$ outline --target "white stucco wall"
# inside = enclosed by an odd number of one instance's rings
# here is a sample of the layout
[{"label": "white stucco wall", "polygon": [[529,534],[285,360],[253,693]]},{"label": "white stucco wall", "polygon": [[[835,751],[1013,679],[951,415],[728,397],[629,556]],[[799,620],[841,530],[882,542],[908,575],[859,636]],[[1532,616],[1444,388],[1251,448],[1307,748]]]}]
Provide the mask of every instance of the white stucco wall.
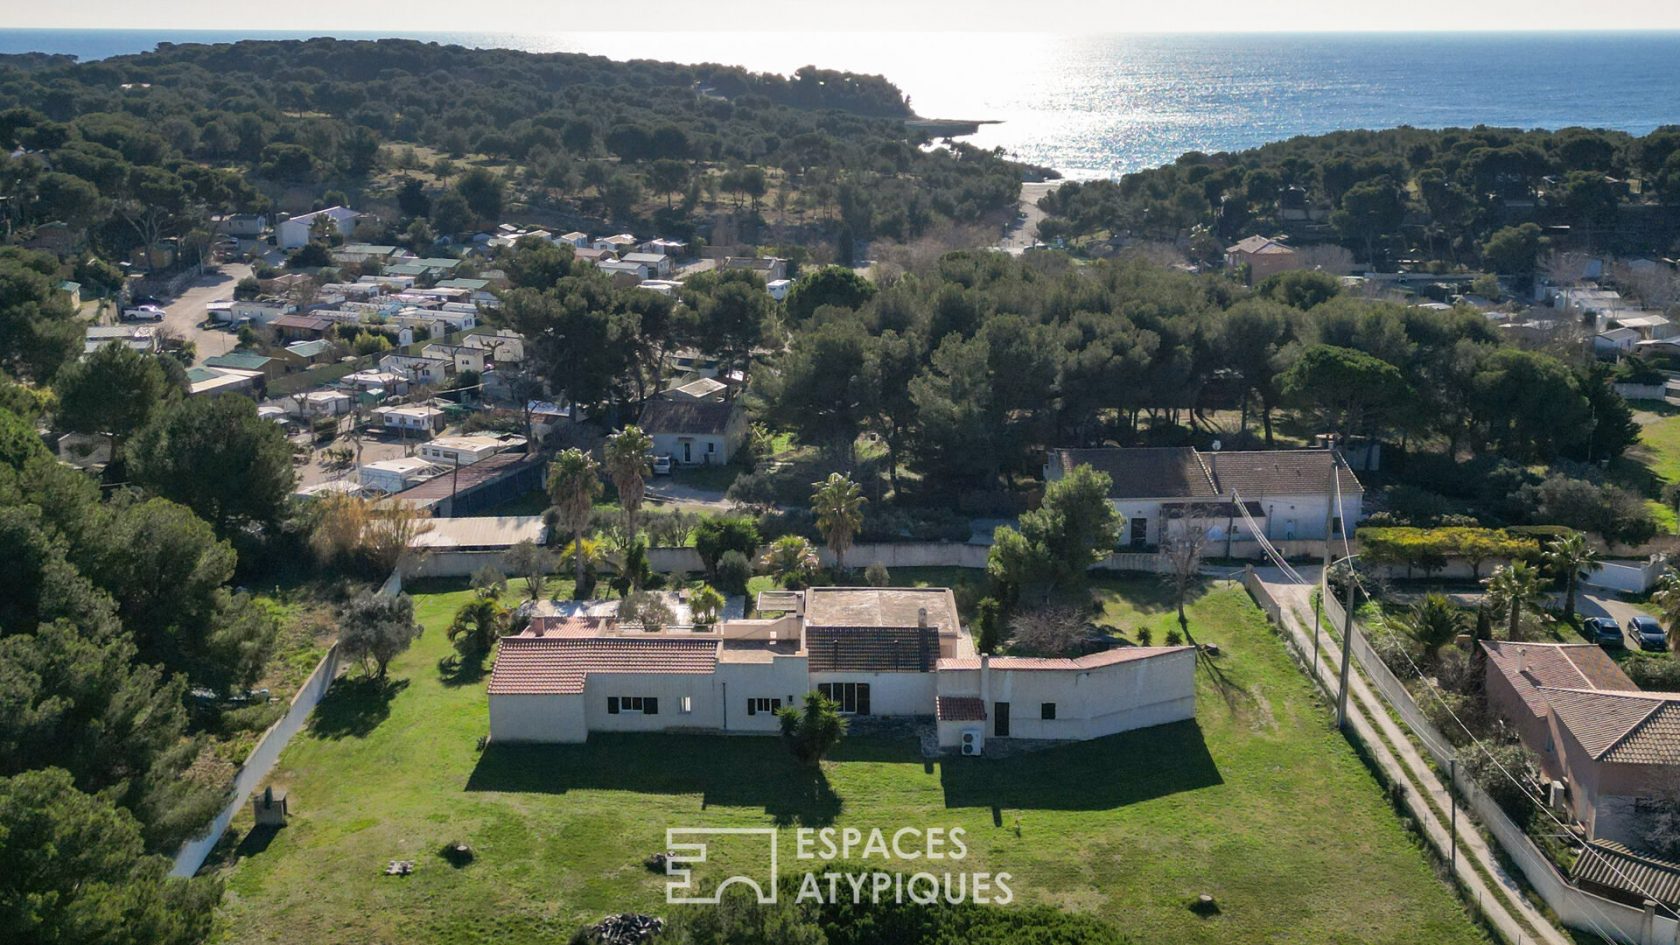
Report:
[{"label": "white stucco wall", "polygon": [[779,721],[773,713],[748,714],[748,700],[755,698],[779,699],[783,706],[797,704],[812,687],[807,674],[807,660],[802,657],[777,657],[772,663],[719,663],[716,675],[719,687],[718,697],[723,706],[723,727],[732,732],[775,733],[779,731]]},{"label": "white stucco wall", "polygon": [[489,698],[490,734],[492,742],[559,742],[580,743],[586,741],[587,733],[584,716],[584,698],[582,694],[526,695],[491,694]]},{"label": "white stucco wall", "polygon": [[[585,718],[589,731],[660,731],[673,728],[721,728],[722,705],[713,674],[661,674],[601,673],[590,675],[584,687]],[[657,697],[660,711],[655,715],[624,711],[614,714],[608,712],[608,697]],[[681,699],[686,696],[691,700],[690,712],[682,712]]]},{"label": "white stucco wall", "polygon": [[932,716],[935,712],[936,674],[909,672],[826,672],[810,674],[810,690],[823,683],[865,683],[870,685],[870,714],[882,716]]},{"label": "white stucco wall", "polygon": [[[1188,650],[1089,670],[1027,670],[989,669],[985,686],[986,736],[996,737],[996,703],[1007,702],[1010,706],[1010,738],[1079,740],[1099,737],[1195,717],[1194,650]],[[939,694],[976,696],[982,693],[979,670],[946,671],[939,672]],[[1055,703],[1055,720],[1041,718],[1043,703]]]}]

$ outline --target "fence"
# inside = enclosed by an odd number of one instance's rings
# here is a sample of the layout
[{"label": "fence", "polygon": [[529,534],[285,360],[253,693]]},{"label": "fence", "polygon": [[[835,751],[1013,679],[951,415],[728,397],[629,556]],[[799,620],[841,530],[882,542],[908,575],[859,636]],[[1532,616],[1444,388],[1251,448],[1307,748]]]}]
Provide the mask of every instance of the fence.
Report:
[{"label": "fence", "polygon": [[184,843],[176,856],[170,875],[187,878],[196,874],[235,816],[255,789],[270,772],[290,739],[300,730],[333,681],[338,667],[337,644],[328,650],[309,677],[294,696],[286,714],[266,731],[241,766],[235,778],[228,803],[207,827],[205,833]]},{"label": "fence", "polygon": [[[1566,925],[1583,930],[1605,930],[1637,945],[1677,945],[1680,941],[1680,922],[1588,893],[1573,885],[1517,824],[1474,782],[1460,775],[1453,779],[1457,792],[1538,894]],[[1457,767],[1449,763],[1458,755],[1453,746],[1425,715],[1411,694],[1369,645],[1369,634],[1356,624],[1352,652],[1368,678],[1441,769],[1457,772]],[[1337,626],[1345,626],[1345,610],[1320,583],[1323,612]],[[1271,599],[1262,592],[1255,599]]]}]

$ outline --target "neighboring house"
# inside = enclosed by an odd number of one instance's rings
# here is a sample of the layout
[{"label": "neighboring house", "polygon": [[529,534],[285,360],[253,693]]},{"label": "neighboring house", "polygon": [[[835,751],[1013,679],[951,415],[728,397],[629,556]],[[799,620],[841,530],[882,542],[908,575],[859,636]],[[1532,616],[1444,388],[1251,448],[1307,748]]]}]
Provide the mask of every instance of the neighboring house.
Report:
[{"label": "neighboring house", "polygon": [[391,431],[411,432],[415,431],[430,434],[442,429],[446,420],[444,412],[439,408],[426,404],[413,404],[378,408],[373,411],[373,418],[385,429]]},{"label": "neighboring house", "polygon": [[73,281],[63,281],[58,286],[58,290],[65,294],[72,306],[79,309],[82,303],[81,285]]},{"label": "neighboring house", "polygon": [[706,402],[721,402],[729,389],[728,385],[713,378],[700,377],[673,386],[664,392],[665,396],[675,400]]},{"label": "neighboring house", "polygon": [[330,254],[334,262],[341,265],[360,264],[371,262],[382,266],[396,260],[403,252],[400,247],[391,245],[379,245],[353,242],[344,244],[333,249]]},{"label": "neighboring house", "polygon": [[1634,328],[1618,327],[1596,334],[1593,339],[1594,354],[1613,355],[1631,352],[1642,338],[1640,332]]},{"label": "neighboring house", "polygon": [[616,254],[615,250],[590,247],[585,247],[574,250],[574,258],[579,261],[599,264],[601,261],[616,259]]},{"label": "neighboring house", "polygon": [[[1213,543],[1253,541],[1248,518],[1269,541],[1319,540],[1340,534],[1344,520],[1350,533],[1361,516],[1363,488],[1338,452],[1327,449],[1201,452],[1188,447],[1053,449],[1045,471],[1047,483],[1059,480],[1078,465],[1089,465],[1110,476],[1110,497],[1123,522],[1122,546],[1139,549],[1157,546],[1169,524],[1193,520]],[[1338,515],[1333,509],[1337,487],[1342,497]],[[1252,549],[1229,548],[1230,553],[1246,553]],[[1240,508],[1231,501],[1234,494],[1242,503]]]},{"label": "neighboring house", "polygon": [[663,253],[649,252],[629,252],[620,257],[623,262],[640,265],[648,269],[648,275],[643,278],[666,278],[670,276],[672,269],[671,257]]},{"label": "neighboring house", "polygon": [[638,420],[638,426],[652,438],[654,454],[671,456],[675,462],[685,465],[718,465],[730,462],[736,451],[745,443],[749,430],[749,421],[737,402],[718,403],[660,397],[649,401]]},{"label": "neighboring house", "polygon": [[279,360],[257,352],[245,349],[235,349],[224,354],[207,358],[202,363],[204,367],[215,369],[226,369],[258,373],[266,380],[272,380],[283,375],[285,371],[285,364]]},{"label": "neighboring house", "polygon": [[590,245],[590,239],[588,235],[581,232],[574,231],[562,235],[556,238],[555,242],[559,244],[563,244],[571,246],[575,249],[586,248]]},{"label": "neighboring house", "polygon": [[314,418],[343,416],[349,414],[353,408],[353,400],[349,394],[336,390],[320,390],[307,393],[300,399],[294,399],[300,414],[305,417]]},{"label": "neighboring house", "polygon": [[222,234],[243,239],[254,239],[262,236],[267,229],[267,217],[262,214],[231,214],[215,218],[213,222]]},{"label": "neighboring house", "polygon": [[283,350],[305,365],[314,365],[328,362],[334,357],[336,350],[332,343],[323,339],[300,341],[287,345]]},{"label": "neighboring house", "polygon": [[494,360],[498,363],[518,363],[524,361],[523,348],[523,337],[516,332],[508,329],[501,329],[493,334],[483,333],[473,333],[463,336],[460,340],[461,346],[481,348],[491,351]]},{"label": "neighboring house", "polygon": [[778,302],[785,301],[793,284],[792,280],[783,278],[771,280],[766,283],[766,288],[771,297]]},{"label": "neighboring house", "polygon": [[498,454],[470,466],[452,467],[436,478],[426,481],[392,497],[392,501],[404,503],[439,518],[478,514],[543,487],[546,463],[541,456],[510,452]]},{"label": "neighboring house", "polygon": [[447,359],[407,355],[392,354],[381,357],[379,364],[380,370],[404,377],[412,384],[436,386],[442,384],[448,377],[454,366],[454,362]]},{"label": "neighboring house", "polygon": [[265,297],[251,300],[234,300],[227,309],[227,318],[234,322],[248,320],[260,325],[267,325],[283,316],[297,311],[297,306],[289,301],[279,298]]},{"label": "neighboring house", "polygon": [[673,260],[680,259],[686,256],[688,251],[688,244],[684,241],[661,238],[657,238],[640,244],[639,250],[644,253],[665,255]]},{"label": "neighboring house", "polygon": [[1583,825],[1587,838],[1638,844],[1642,810],[1680,782],[1680,693],[1641,691],[1599,647],[1589,644],[1559,644],[1482,641],[1486,656],[1485,683],[1489,710],[1512,726],[1522,743],[1539,758],[1544,775],[1567,786],[1569,812]]},{"label": "neighboring house", "polygon": [[456,374],[469,371],[480,374],[484,373],[492,364],[492,352],[484,348],[472,346],[433,342],[425,345],[421,351],[421,356],[425,358],[450,361]]},{"label": "neighboring house", "polygon": [[523,448],[526,442],[524,437],[510,434],[440,437],[420,445],[418,455],[422,458],[443,466],[468,466],[479,462],[499,453]]},{"label": "neighboring house", "polygon": [[1249,285],[1255,285],[1278,273],[1300,268],[1297,254],[1294,249],[1276,240],[1256,235],[1244,239],[1225,249],[1225,264],[1227,269],[1234,272],[1246,266]]},{"label": "neighboring house", "polygon": [[160,349],[156,325],[138,325],[130,323],[106,326],[90,326],[85,330],[84,345],[84,354],[90,353],[107,344],[115,342],[123,344],[131,349],[145,353],[155,353]]},{"label": "neighboring house", "polygon": [[1665,315],[1657,312],[1642,312],[1635,314],[1619,314],[1613,318],[1619,327],[1637,331],[1641,340],[1664,340],[1672,338],[1680,331]]},{"label": "neighboring house", "polygon": [[255,396],[261,388],[263,376],[260,372],[199,366],[186,370],[189,395],[195,396],[228,393],[239,393]]},{"label": "neighboring house", "polygon": [[319,316],[291,313],[273,319],[269,324],[277,333],[281,339],[288,341],[304,341],[318,339],[324,336],[336,324],[333,320]]},{"label": "neighboring house", "polygon": [[639,263],[609,258],[600,260],[595,264],[598,268],[612,276],[618,281],[632,285],[637,284],[651,277],[652,273],[647,265]]},{"label": "neighboring house", "polygon": [[495,293],[491,289],[489,280],[481,278],[452,278],[439,281],[434,288],[441,289],[458,289],[466,291],[468,300],[475,303],[492,303],[496,301]]},{"label": "neighboring house", "polygon": [[753,272],[767,283],[787,278],[787,259],[771,257],[750,257],[728,256],[723,259],[720,268],[730,270],[743,270]]},{"label": "neighboring house", "polygon": [[316,222],[324,218],[332,220],[340,237],[348,237],[354,232],[356,221],[361,214],[346,207],[336,206],[289,218],[279,223],[276,229],[276,246],[283,250],[300,248],[309,242]]},{"label": "neighboring house", "polygon": [[625,233],[599,238],[593,241],[592,248],[617,254],[636,247],[636,241],[633,235]]},{"label": "neighboring house", "polygon": [[[777,594],[788,613],[759,619],[724,619],[708,629],[680,624],[657,632],[619,623],[609,603],[584,605],[577,614],[534,616],[527,630],[502,640],[489,686],[491,739],[498,742],[582,742],[595,731],[718,731],[772,734],[779,728],[775,713],[814,689],[835,701],[844,715],[936,718],[944,746],[978,754],[987,737],[1078,739],[1194,717],[1194,651],[1188,647],[1126,648],[1071,661],[1021,661],[1000,670],[983,669],[972,639],[959,622],[952,592],[943,588],[822,588]],[[1026,720],[1025,701],[1012,728],[1009,698],[1032,699],[1033,725]],[[987,705],[979,694],[1000,696]]]},{"label": "neighboring house", "polygon": [[399,457],[366,463],[359,467],[358,482],[366,490],[386,494],[399,493],[440,474],[442,470],[426,460],[416,457]]}]

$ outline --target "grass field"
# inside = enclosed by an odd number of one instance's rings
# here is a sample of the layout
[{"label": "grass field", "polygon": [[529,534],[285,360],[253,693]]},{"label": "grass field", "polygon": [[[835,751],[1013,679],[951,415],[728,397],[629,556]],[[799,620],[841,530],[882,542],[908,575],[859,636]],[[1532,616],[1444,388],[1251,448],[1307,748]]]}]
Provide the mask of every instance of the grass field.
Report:
[{"label": "grass field", "polygon": [[[910,739],[849,738],[818,773],[798,766],[773,738],[682,735],[596,737],[584,746],[475,748],[488,726],[482,675],[449,667],[444,628],[466,591],[417,595],[426,635],[394,664],[389,687],[342,681],[286,753],[273,781],[290,789],[294,820],[279,832],[251,833],[248,815],[235,822],[221,866],[228,890],[218,921],[219,942],[355,942],[378,943],[562,941],[580,922],[625,909],[663,912],[663,880],[640,865],[646,854],[663,848],[667,826],[799,826],[965,828],[970,853],[959,869],[1011,873],[1018,901],[1047,903],[1104,916],[1138,943],[1469,943],[1486,939],[1435,873],[1353,751],[1333,732],[1305,680],[1241,588],[1217,584],[1191,605],[1192,633],[1223,648],[1215,670],[1200,670],[1198,720],[1009,758],[923,760]],[[1101,584],[1106,617],[1131,637],[1146,623],[1159,642],[1173,620],[1153,580]],[[456,870],[436,854],[454,839],[472,844],[477,860]],[[1186,905],[1204,891],[1216,897],[1221,913],[1200,919]],[[415,860],[415,875],[398,879],[379,875],[388,859]]]}]

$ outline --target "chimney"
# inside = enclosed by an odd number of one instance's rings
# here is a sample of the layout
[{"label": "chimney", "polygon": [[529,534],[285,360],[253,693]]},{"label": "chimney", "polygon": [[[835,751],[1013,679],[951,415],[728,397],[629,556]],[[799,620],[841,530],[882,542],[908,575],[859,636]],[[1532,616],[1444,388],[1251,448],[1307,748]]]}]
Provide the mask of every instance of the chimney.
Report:
[{"label": "chimney", "polygon": [[979,658],[979,689],[981,702],[983,707],[989,704],[989,670],[990,654],[982,653]]},{"label": "chimney", "polygon": [[918,620],[917,626],[920,628],[926,628],[928,625],[928,612],[926,607],[922,607],[918,609],[917,621]]},{"label": "chimney", "polygon": [[543,617],[538,617],[533,619],[530,626],[532,633],[535,637],[544,637],[546,621]]}]

